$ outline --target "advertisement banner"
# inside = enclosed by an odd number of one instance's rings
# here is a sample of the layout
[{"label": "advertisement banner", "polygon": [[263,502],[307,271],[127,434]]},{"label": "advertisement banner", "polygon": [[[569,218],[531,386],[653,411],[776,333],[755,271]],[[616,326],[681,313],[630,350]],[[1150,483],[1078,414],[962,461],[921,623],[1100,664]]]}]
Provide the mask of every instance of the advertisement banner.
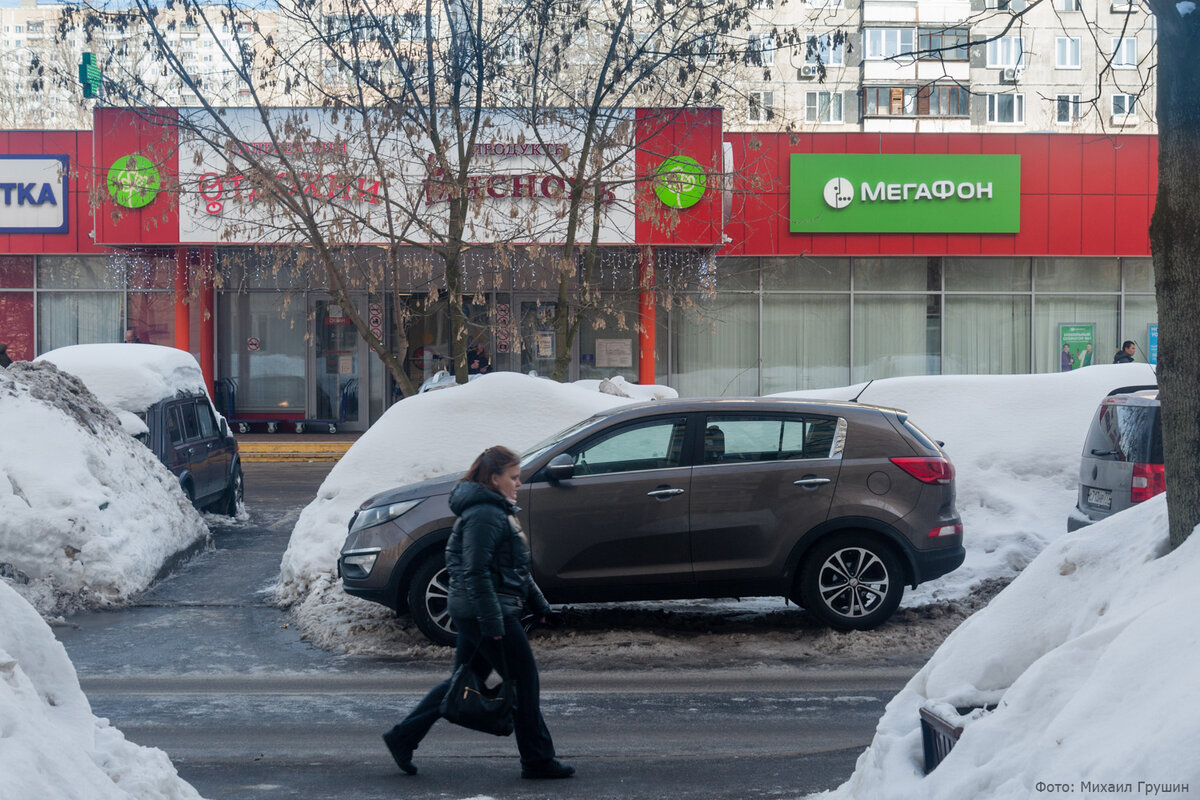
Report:
[{"label": "advertisement banner", "polygon": [[1153,365],[1157,365],[1158,349],[1158,324],[1148,324],[1148,345],[1147,350],[1148,358],[1148,362]]},{"label": "advertisement banner", "polygon": [[792,154],[790,164],[790,232],[797,233],[1017,233],[1020,229],[1020,155]]},{"label": "advertisement banner", "polygon": [[67,233],[69,224],[68,155],[0,155],[0,233],[31,233],[42,234]]},{"label": "advertisement banner", "polygon": [[1095,335],[1096,325],[1092,323],[1059,323],[1059,338],[1060,370],[1064,372],[1095,364]]}]

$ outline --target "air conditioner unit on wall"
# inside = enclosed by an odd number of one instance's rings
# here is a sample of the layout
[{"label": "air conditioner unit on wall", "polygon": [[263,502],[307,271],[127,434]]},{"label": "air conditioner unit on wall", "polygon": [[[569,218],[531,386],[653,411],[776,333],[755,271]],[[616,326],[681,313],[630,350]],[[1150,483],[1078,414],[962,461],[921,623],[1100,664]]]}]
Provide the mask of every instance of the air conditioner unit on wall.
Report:
[{"label": "air conditioner unit on wall", "polygon": [[798,74],[800,79],[811,79],[819,77],[819,66],[815,64],[807,64],[799,67]]},{"label": "air conditioner unit on wall", "polygon": [[1020,73],[1017,68],[1004,68],[1001,73],[1001,81],[1007,83],[1015,83]]}]

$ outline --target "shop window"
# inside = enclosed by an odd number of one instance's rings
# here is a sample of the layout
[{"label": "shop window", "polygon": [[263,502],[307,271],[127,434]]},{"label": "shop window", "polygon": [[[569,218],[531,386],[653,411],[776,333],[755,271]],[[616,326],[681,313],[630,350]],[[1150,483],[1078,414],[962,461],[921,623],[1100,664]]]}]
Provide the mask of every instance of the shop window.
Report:
[{"label": "shop window", "polygon": [[921,257],[890,258],[853,258],[854,290],[889,291],[913,291],[940,290],[940,260]]},{"label": "shop window", "polygon": [[980,258],[948,257],[942,259],[946,291],[960,291],[989,292],[996,291],[1029,292],[1031,288],[1031,260],[1027,258]]},{"label": "shop window", "polygon": [[123,289],[125,284],[123,269],[119,261],[105,256],[39,256],[37,260],[37,280],[39,289]]},{"label": "shop window", "polygon": [[945,300],[943,373],[948,374],[1020,374],[1029,372],[1030,295],[946,295]]},{"label": "shop window", "polygon": [[147,343],[174,346],[174,294],[167,292],[129,292],[127,300],[126,328],[131,328],[142,343]]},{"label": "shop window", "polygon": [[122,312],[123,294],[116,292],[105,293],[91,292],[39,292],[37,298],[37,352],[42,353],[68,345],[123,341]]},{"label": "shop window", "polygon": [[853,358],[852,383],[873,379],[910,375],[940,374],[940,299],[938,295],[885,295],[855,294],[853,309]]},{"label": "shop window", "polygon": [[1124,272],[1123,283],[1126,292],[1156,292],[1153,258],[1125,258],[1122,262]]},{"label": "shop window", "polygon": [[1117,327],[1119,300],[1117,295],[1039,295],[1035,299],[1033,321],[1034,343],[1033,371],[1037,373],[1061,371],[1061,343],[1059,337],[1060,325],[1064,323],[1095,323],[1096,348],[1098,352],[1097,363],[1108,363],[1121,340]]},{"label": "shop window", "polygon": [[7,355],[14,360],[30,360],[36,355],[34,345],[34,293],[30,291],[0,291],[0,340],[8,345]]},{"label": "shop window", "polygon": [[675,374],[674,388],[684,397],[751,396],[759,394],[758,356],[759,298],[758,293],[720,293],[710,298],[695,296],[684,301],[684,305],[672,314],[672,362]]},{"label": "shop window", "polygon": [[1116,258],[1081,258],[1058,257],[1054,258],[1033,258],[1034,280],[1034,289],[1038,292],[1059,292],[1068,293],[1091,292],[1118,292],[1120,288],[1119,264]]},{"label": "shop window", "polygon": [[924,60],[951,61],[965,61],[969,59],[969,28],[949,28],[945,29],[927,28],[919,28],[918,45],[919,57]]},{"label": "shop window", "polygon": [[848,291],[850,287],[850,258],[792,256],[762,258],[763,286],[766,291]]},{"label": "shop window", "polygon": [[[1137,343],[1140,356],[1150,358],[1150,343],[1149,326],[1158,324],[1158,315],[1155,295],[1130,295],[1125,298],[1124,313],[1121,330],[1116,338],[1122,341],[1129,339]],[[1103,352],[1100,354],[1109,356],[1107,360],[1111,360],[1112,354]],[[1115,344],[1111,351],[1115,352]]]},{"label": "shop window", "polygon": [[28,256],[0,255],[0,287],[12,289],[17,288],[34,288],[34,257]]},{"label": "shop window", "polygon": [[773,292],[764,295],[762,302],[762,393],[767,394],[777,392],[845,385],[849,383],[850,343],[850,294],[806,294]]}]

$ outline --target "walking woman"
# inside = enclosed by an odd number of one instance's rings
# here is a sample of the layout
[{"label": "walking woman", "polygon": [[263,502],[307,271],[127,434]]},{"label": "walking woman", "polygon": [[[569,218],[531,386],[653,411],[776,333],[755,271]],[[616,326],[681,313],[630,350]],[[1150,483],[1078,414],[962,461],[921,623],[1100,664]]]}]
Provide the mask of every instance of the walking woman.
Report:
[{"label": "walking woman", "polygon": [[[484,677],[496,664],[499,671],[507,667],[505,678],[516,680],[515,734],[521,759],[523,779],[569,778],[576,770],[556,760],[553,743],[540,711],[538,670],[520,619],[526,608],[544,622],[552,611],[530,574],[530,546],[515,516],[517,491],[521,484],[519,456],[507,448],[494,445],[480,454],[450,494],[450,507],[458,518],[446,546],[446,565],[449,576],[448,608],[458,633],[454,667],[473,657],[472,669]],[[405,719],[382,736],[398,767],[410,776],[418,772],[411,757],[440,714],[439,707],[450,683],[449,678],[430,691]]]}]

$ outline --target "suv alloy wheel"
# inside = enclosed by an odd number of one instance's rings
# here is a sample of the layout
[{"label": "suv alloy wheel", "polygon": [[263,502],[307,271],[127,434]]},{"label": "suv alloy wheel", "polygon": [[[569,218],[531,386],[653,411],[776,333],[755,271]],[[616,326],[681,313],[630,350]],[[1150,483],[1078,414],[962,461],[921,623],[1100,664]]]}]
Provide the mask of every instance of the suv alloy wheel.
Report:
[{"label": "suv alloy wheel", "polygon": [[800,602],[806,609],[831,627],[840,630],[866,630],[878,626],[896,610],[902,597],[905,575],[899,561],[890,547],[869,536],[852,533],[833,535],[815,546],[807,558],[799,576]]}]

